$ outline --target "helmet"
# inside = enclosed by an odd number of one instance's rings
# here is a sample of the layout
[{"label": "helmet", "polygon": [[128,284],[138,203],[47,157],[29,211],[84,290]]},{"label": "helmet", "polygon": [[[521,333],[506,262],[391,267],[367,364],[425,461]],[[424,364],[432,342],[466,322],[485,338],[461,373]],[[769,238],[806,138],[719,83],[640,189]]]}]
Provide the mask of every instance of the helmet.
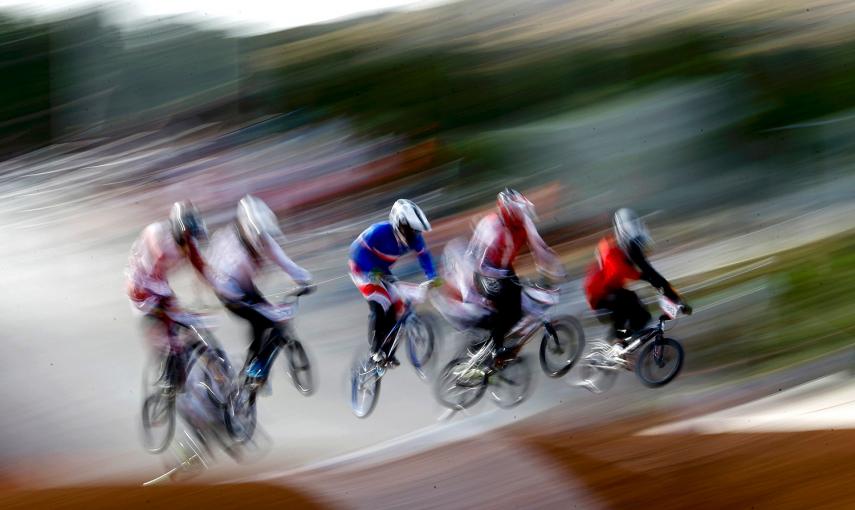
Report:
[{"label": "helmet", "polygon": [[184,246],[188,239],[203,239],[207,238],[207,229],[196,208],[190,201],[181,201],[173,204],[169,218],[173,237],[179,246]]},{"label": "helmet", "polygon": [[644,223],[633,210],[626,208],[621,208],[614,214],[613,223],[614,234],[618,244],[624,251],[628,250],[631,243],[636,243],[643,249],[647,249],[652,243],[652,239]]},{"label": "helmet", "polygon": [[500,216],[505,224],[509,226],[514,226],[522,224],[526,218],[536,219],[536,215],[534,205],[521,193],[511,188],[507,188],[497,195],[497,204]]},{"label": "helmet", "polygon": [[263,234],[267,234],[271,236],[281,236],[282,234],[279,228],[277,218],[271,209],[260,199],[251,195],[246,195],[239,201],[237,211],[237,220],[238,230],[245,243],[253,250],[257,252],[261,251]]},{"label": "helmet", "polygon": [[431,230],[431,226],[422,210],[412,201],[405,199],[399,199],[393,205],[389,216],[389,220],[399,241],[408,244],[416,232],[427,232]]}]

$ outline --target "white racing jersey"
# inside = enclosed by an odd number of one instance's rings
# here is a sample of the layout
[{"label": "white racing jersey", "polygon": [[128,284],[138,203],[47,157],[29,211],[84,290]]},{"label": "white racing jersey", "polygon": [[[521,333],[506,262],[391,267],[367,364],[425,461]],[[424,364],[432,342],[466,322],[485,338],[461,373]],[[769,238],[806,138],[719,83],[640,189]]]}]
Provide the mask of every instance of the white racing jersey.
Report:
[{"label": "white racing jersey", "polygon": [[[216,293],[227,299],[236,300],[250,292],[254,292],[253,280],[263,266],[263,260],[258,257],[253,256],[243,243],[234,227],[230,225],[216,231],[212,237],[208,261],[213,271],[213,282]],[[313,277],[309,272],[292,261],[285,253],[277,241],[267,233],[262,236],[264,250],[260,255],[278,266],[290,276],[297,283],[309,283]]]}]

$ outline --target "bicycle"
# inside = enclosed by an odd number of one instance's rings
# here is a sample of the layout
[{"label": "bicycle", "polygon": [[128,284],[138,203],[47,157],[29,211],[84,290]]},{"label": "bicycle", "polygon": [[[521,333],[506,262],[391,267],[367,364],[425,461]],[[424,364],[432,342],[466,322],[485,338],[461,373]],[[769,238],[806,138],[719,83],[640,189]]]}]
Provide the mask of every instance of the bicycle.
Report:
[{"label": "bicycle", "polygon": [[287,372],[299,393],[305,396],[311,395],[315,389],[315,381],[310,360],[302,343],[297,339],[290,322],[295,317],[298,307],[299,297],[305,293],[305,287],[300,287],[285,294],[285,299],[280,305],[259,305],[259,311],[278,325],[267,332],[264,344],[271,342],[279,343],[265,362],[262,377],[251,377],[247,375],[249,364],[241,372],[236,388],[229,397],[225,422],[227,430],[234,440],[240,442],[247,442],[253,437],[257,422],[256,401],[257,393],[266,383],[271,365],[277,356],[280,348],[284,347],[287,363]]},{"label": "bicycle", "polygon": [[[645,386],[653,388],[664,386],[676,378],[682,368],[685,356],[683,347],[679,341],[665,336],[665,323],[675,319],[684,311],[682,307],[663,296],[659,296],[659,305],[663,312],[655,325],[644,329],[626,339],[626,347],[600,342],[592,345],[591,353],[586,355],[580,368],[581,385],[595,393],[605,392],[612,387],[620,370],[634,370],[637,376]],[[638,351],[634,363],[629,357]]]},{"label": "bicycle", "polygon": [[435,395],[443,406],[456,410],[463,410],[477,403],[490,385],[492,399],[500,408],[511,408],[525,400],[530,393],[533,376],[526,356],[519,356],[519,352],[539,331],[543,331],[539,353],[541,368],[549,377],[562,377],[573,367],[584,349],[585,341],[583,329],[577,318],[568,315],[551,318],[547,311],[559,302],[559,291],[549,286],[528,281],[523,284],[522,301],[523,316],[508,334],[506,339],[514,341],[508,347],[512,349],[512,359],[497,365],[494,339],[488,338],[467,348],[467,353],[451,360],[441,372],[435,387]]},{"label": "bicycle", "polygon": [[[402,332],[406,335],[408,357],[419,378],[426,379],[425,367],[432,357],[435,349],[435,342],[433,328],[416,314],[414,307],[424,301],[432,282],[426,282],[417,285],[404,282],[395,282],[396,289],[401,296],[404,304],[404,312],[382,342],[379,352],[381,356],[378,361],[372,353],[357,357],[351,368],[350,377],[350,402],[353,413],[359,418],[367,418],[374,410],[378,401],[382,378],[390,367],[390,359],[395,352],[401,339]],[[386,351],[390,353],[388,357],[383,355]],[[392,342],[388,349],[384,348],[390,342]]]},{"label": "bicycle", "polygon": [[[144,447],[150,452],[157,454],[163,452],[169,445],[174,435],[176,423],[176,414],[175,409],[177,394],[182,390],[186,376],[197,363],[203,363],[210,397],[216,400],[213,388],[231,384],[231,367],[223,351],[205,325],[206,316],[185,312],[165,312],[170,321],[179,329],[179,345],[186,346],[180,351],[171,350],[166,356],[160,356],[156,362],[149,362],[143,378],[144,397],[141,415]],[[186,367],[183,358],[187,358]],[[152,381],[153,371],[155,376]]]}]

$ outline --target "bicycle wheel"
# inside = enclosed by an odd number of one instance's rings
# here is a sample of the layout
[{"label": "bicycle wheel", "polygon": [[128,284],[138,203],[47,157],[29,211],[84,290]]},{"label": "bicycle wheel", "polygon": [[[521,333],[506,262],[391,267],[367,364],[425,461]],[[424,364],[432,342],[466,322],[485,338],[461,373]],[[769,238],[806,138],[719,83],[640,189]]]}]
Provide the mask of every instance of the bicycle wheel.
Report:
[{"label": "bicycle wheel", "polygon": [[293,384],[302,395],[309,396],[315,391],[315,383],[311,363],[305,350],[300,341],[295,339],[290,341],[286,345],[286,352],[289,371]]},{"label": "bicycle wheel", "polygon": [[175,396],[161,392],[156,392],[145,399],[142,408],[143,439],[145,448],[151,453],[161,453],[168,447],[173,438],[176,424],[175,401]]},{"label": "bicycle wheel", "polygon": [[470,358],[460,357],[449,362],[444,368],[438,377],[435,389],[436,399],[444,406],[456,410],[466,409],[474,405],[483,395],[486,390],[487,381],[485,372],[483,367],[479,365],[473,365]]},{"label": "bicycle wheel", "polygon": [[376,363],[367,355],[358,359],[351,369],[351,408],[356,417],[361,418],[366,418],[372,413],[376,406],[379,398],[381,384],[381,379],[378,375],[376,369]]},{"label": "bicycle wheel", "polygon": [[507,409],[517,406],[530,396],[533,388],[533,373],[526,357],[522,356],[508,362],[504,368],[489,378],[490,394],[492,399],[500,408]]},{"label": "bicycle wheel", "polygon": [[658,341],[654,340],[643,347],[636,362],[636,372],[642,383],[649,387],[660,387],[672,381],[678,374],[682,367],[684,359],[684,350],[679,342],[670,338],[664,338]]},{"label": "bicycle wheel", "polygon": [[430,324],[417,316],[413,313],[408,320],[405,326],[405,330],[407,339],[407,348],[410,361],[420,378],[426,379],[426,375],[425,371],[431,359],[435,349],[433,329]]},{"label": "bicycle wheel", "polygon": [[614,367],[610,367],[600,366],[592,363],[586,359],[580,366],[579,372],[582,385],[592,392],[598,394],[607,391],[613,387],[616,381],[618,373],[618,369]]},{"label": "bicycle wheel", "polygon": [[227,430],[232,439],[239,443],[249,442],[254,435],[257,422],[257,413],[255,403],[255,396],[253,392],[241,387],[230,396],[229,402],[224,411],[224,421]]},{"label": "bicycle wheel", "polygon": [[556,378],[565,375],[574,365],[583,351],[585,344],[584,331],[580,322],[575,317],[565,316],[551,322],[550,327],[545,328],[539,351],[540,364],[543,371],[550,377]]}]

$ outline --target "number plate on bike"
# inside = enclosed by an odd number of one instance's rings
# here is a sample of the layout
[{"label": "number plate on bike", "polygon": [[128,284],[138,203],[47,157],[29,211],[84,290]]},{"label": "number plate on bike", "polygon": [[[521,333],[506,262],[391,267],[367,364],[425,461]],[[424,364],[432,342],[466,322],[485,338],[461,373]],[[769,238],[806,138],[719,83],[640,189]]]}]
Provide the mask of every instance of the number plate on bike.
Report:
[{"label": "number plate on bike", "polygon": [[675,319],[679,314],[680,307],[675,303],[664,296],[660,296],[659,301],[660,306],[664,313],[672,319]]}]

